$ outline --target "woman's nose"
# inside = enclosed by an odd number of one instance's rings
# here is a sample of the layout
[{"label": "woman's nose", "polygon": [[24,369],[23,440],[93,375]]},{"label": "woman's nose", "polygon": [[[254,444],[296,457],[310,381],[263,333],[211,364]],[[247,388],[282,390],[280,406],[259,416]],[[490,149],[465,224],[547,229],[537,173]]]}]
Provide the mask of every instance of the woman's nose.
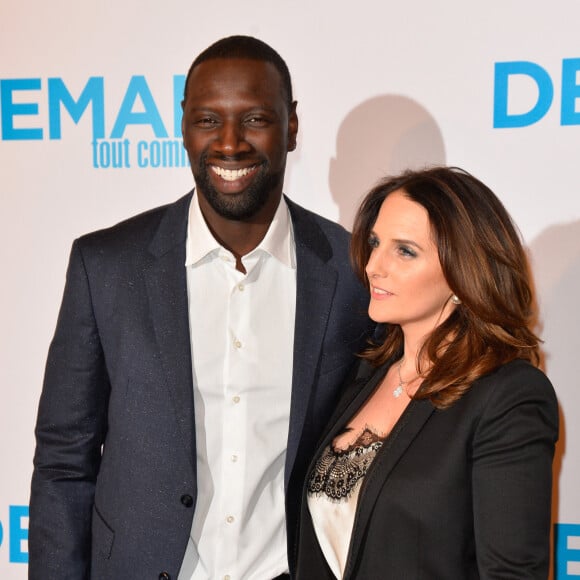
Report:
[{"label": "woman's nose", "polygon": [[383,277],[387,275],[386,270],[386,266],[384,258],[380,254],[377,249],[374,249],[369,257],[365,270],[367,275],[368,279],[379,277]]}]

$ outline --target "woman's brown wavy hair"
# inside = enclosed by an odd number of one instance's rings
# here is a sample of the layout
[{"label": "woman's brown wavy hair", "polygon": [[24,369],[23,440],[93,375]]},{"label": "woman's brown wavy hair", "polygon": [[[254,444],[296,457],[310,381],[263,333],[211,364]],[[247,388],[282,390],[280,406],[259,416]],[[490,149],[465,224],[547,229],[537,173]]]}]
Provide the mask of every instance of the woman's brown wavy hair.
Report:
[{"label": "woman's brown wavy hair", "polygon": [[[439,408],[448,407],[465,393],[476,379],[505,363],[517,358],[527,359],[537,366],[539,362],[539,339],[531,329],[535,315],[531,279],[527,257],[518,233],[508,213],[496,195],[483,183],[462,169],[451,167],[435,167],[419,171],[408,171],[380,182],[367,195],[359,208],[354,225],[351,244],[351,257],[358,276],[369,287],[365,269],[372,249],[368,240],[383,202],[393,191],[402,190],[408,198],[424,207],[428,213],[443,273],[451,290],[461,301],[448,318],[432,332],[424,344],[418,358],[431,363],[414,398],[429,399]],[[371,346],[361,355],[377,367],[400,354],[403,348],[403,335],[399,325],[386,325],[386,339]]]}]

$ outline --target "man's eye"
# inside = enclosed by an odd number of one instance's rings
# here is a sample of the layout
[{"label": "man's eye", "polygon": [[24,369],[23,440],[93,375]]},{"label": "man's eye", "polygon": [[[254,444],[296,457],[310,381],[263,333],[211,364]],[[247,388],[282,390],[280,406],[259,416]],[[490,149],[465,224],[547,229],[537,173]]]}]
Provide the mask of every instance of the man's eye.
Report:
[{"label": "man's eye", "polygon": [[247,119],[246,123],[251,126],[265,126],[269,124],[269,120],[265,117],[259,116],[255,115],[257,116],[252,116]]},{"label": "man's eye", "polygon": [[206,127],[211,127],[217,124],[216,120],[210,117],[204,117],[197,119],[195,122],[196,125]]}]

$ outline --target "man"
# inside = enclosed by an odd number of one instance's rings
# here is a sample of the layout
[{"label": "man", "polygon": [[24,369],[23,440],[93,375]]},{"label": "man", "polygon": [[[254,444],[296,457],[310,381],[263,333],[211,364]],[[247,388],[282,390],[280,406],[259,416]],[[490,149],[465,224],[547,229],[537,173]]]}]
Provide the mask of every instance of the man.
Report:
[{"label": "man", "polygon": [[297,206],[282,195],[287,152],[295,149],[298,122],[288,69],[271,47],[251,37],[228,37],[207,48],[191,65],[184,92],[182,132],[197,188],[173,204],[142,214],[114,227],[82,237],[73,244],[62,306],[49,353],[36,430],[37,442],[30,508],[29,567],[31,580],[71,579],[124,580],[269,579],[288,575],[288,551],[293,549],[300,484],[312,451],[355,353],[363,347],[371,325],[366,315],[367,297],[351,271],[347,255],[348,235],[342,228]]}]

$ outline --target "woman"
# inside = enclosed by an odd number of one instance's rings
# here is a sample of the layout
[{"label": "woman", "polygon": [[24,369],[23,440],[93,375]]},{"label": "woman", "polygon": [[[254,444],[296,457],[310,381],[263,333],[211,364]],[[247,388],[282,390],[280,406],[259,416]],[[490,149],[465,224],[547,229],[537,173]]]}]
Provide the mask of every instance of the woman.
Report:
[{"label": "woman", "polygon": [[356,218],[352,240],[352,256],[357,272],[370,289],[369,315],[386,326],[386,337],[363,352],[357,372],[345,390],[310,468],[303,494],[296,563],[298,579],[409,579],[546,578],[548,574],[552,460],[558,432],[557,400],[549,380],[536,366],[539,360],[538,338],[531,332],[533,298],[525,253],[515,228],[498,198],[482,183],[461,169],[442,167],[407,173],[380,183],[366,196]]}]

